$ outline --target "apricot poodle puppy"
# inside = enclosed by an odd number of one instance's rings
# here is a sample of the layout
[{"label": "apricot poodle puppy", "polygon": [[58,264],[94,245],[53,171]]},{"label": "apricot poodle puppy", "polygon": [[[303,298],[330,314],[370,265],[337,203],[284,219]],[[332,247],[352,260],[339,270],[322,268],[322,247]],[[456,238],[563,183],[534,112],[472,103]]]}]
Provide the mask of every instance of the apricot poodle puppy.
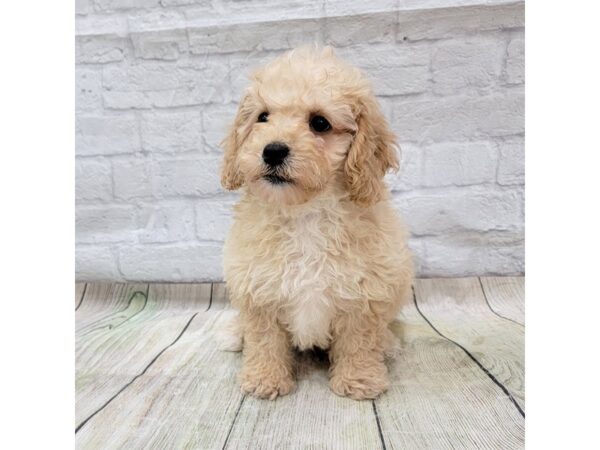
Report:
[{"label": "apricot poodle puppy", "polygon": [[330,362],[330,387],[336,394],[357,399],[373,399],[386,390],[389,384],[385,358],[395,348],[395,339],[389,327],[403,302],[409,297],[413,271],[404,231],[390,203],[388,190],[383,181],[386,170],[398,168],[395,139],[379,107],[369,84],[358,70],[341,61],[330,48],[310,47],[291,51],[277,58],[253,75],[251,84],[243,96],[230,132],[223,142],[225,153],[221,176],[223,186],[229,190],[243,189],[242,197],[234,208],[234,222],[227,238],[224,251],[224,273],[232,305],[239,313],[230,326],[229,350],[243,350],[243,366],[239,378],[243,391],[261,398],[273,399],[291,392],[295,388],[294,349],[303,350],[316,347],[327,350]]}]

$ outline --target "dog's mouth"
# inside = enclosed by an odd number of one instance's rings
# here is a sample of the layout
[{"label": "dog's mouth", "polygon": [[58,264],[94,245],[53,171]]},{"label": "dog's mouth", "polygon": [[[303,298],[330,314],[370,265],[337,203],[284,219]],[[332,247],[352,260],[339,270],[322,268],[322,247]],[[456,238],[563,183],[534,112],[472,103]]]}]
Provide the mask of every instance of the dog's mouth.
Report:
[{"label": "dog's mouth", "polygon": [[293,181],[279,175],[272,173],[268,174],[267,174],[262,178],[275,185],[293,183]]}]

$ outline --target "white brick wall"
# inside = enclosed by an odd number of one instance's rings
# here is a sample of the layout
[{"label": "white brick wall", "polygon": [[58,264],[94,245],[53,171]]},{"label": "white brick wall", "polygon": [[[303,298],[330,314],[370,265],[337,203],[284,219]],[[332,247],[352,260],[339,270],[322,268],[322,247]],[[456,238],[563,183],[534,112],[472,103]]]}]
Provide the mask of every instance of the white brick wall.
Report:
[{"label": "white brick wall", "polygon": [[76,119],[77,279],[194,281],[221,279],[221,250],[236,195],[221,190],[218,175],[221,153],[218,146],[235,111],[236,105],[251,68],[296,45],[315,41],[334,45],[340,54],[369,73],[384,111],[400,138],[403,164],[400,174],[387,176],[394,193],[394,202],[412,231],[411,243],[421,276],[523,273],[524,119],[524,8],[522,2],[479,0],[322,0],[314,2],[279,0],[77,0],[76,5]]}]

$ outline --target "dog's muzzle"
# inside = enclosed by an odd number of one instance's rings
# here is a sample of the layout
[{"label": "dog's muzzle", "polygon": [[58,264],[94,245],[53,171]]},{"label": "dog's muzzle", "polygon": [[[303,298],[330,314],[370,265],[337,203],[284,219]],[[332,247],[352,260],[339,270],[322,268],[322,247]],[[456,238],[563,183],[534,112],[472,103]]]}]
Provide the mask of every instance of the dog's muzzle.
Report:
[{"label": "dog's muzzle", "polygon": [[268,173],[263,178],[273,184],[280,184],[289,183],[292,181],[279,174],[279,169],[284,163],[289,153],[289,148],[286,144],[279,142],[272,142],[265,146],[262,155],[263,160],[268,168]]}]

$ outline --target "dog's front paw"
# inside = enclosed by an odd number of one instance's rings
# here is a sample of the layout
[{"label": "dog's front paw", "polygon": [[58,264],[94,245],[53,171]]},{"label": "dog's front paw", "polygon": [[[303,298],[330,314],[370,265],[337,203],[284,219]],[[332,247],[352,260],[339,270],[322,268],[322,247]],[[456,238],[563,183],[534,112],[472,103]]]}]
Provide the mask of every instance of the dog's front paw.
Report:
[{"label": "dog's front paw", "polygon": [[330,381],[330,387],[335,394],[342,396],[346,396],[356,400],[373,399],[377,397],[388,389],[389,385],[386,368],[381,364],[382,367],[378,367],[368,371],[356,371],[346,367],[343,371],[337,368],[332,375]]},{"label": "dog's front paw", "polygon": [[356,400],[374,399],[387,390],[388,386],[387,380],[371,380],[364,378],[345,378],[341,377],[332,377],[330,381],[330,386],[334,393],[341,396],[346,396]]},{"label": "dog's front paw", "polygon": [[243,372],[240,376],[240,383],[242,392],[253,395],[259,398],[273,400],[278,396],[283,396],[292,392],[295,388],[295,382],[292,376],[288,375],[280,375]]}]

